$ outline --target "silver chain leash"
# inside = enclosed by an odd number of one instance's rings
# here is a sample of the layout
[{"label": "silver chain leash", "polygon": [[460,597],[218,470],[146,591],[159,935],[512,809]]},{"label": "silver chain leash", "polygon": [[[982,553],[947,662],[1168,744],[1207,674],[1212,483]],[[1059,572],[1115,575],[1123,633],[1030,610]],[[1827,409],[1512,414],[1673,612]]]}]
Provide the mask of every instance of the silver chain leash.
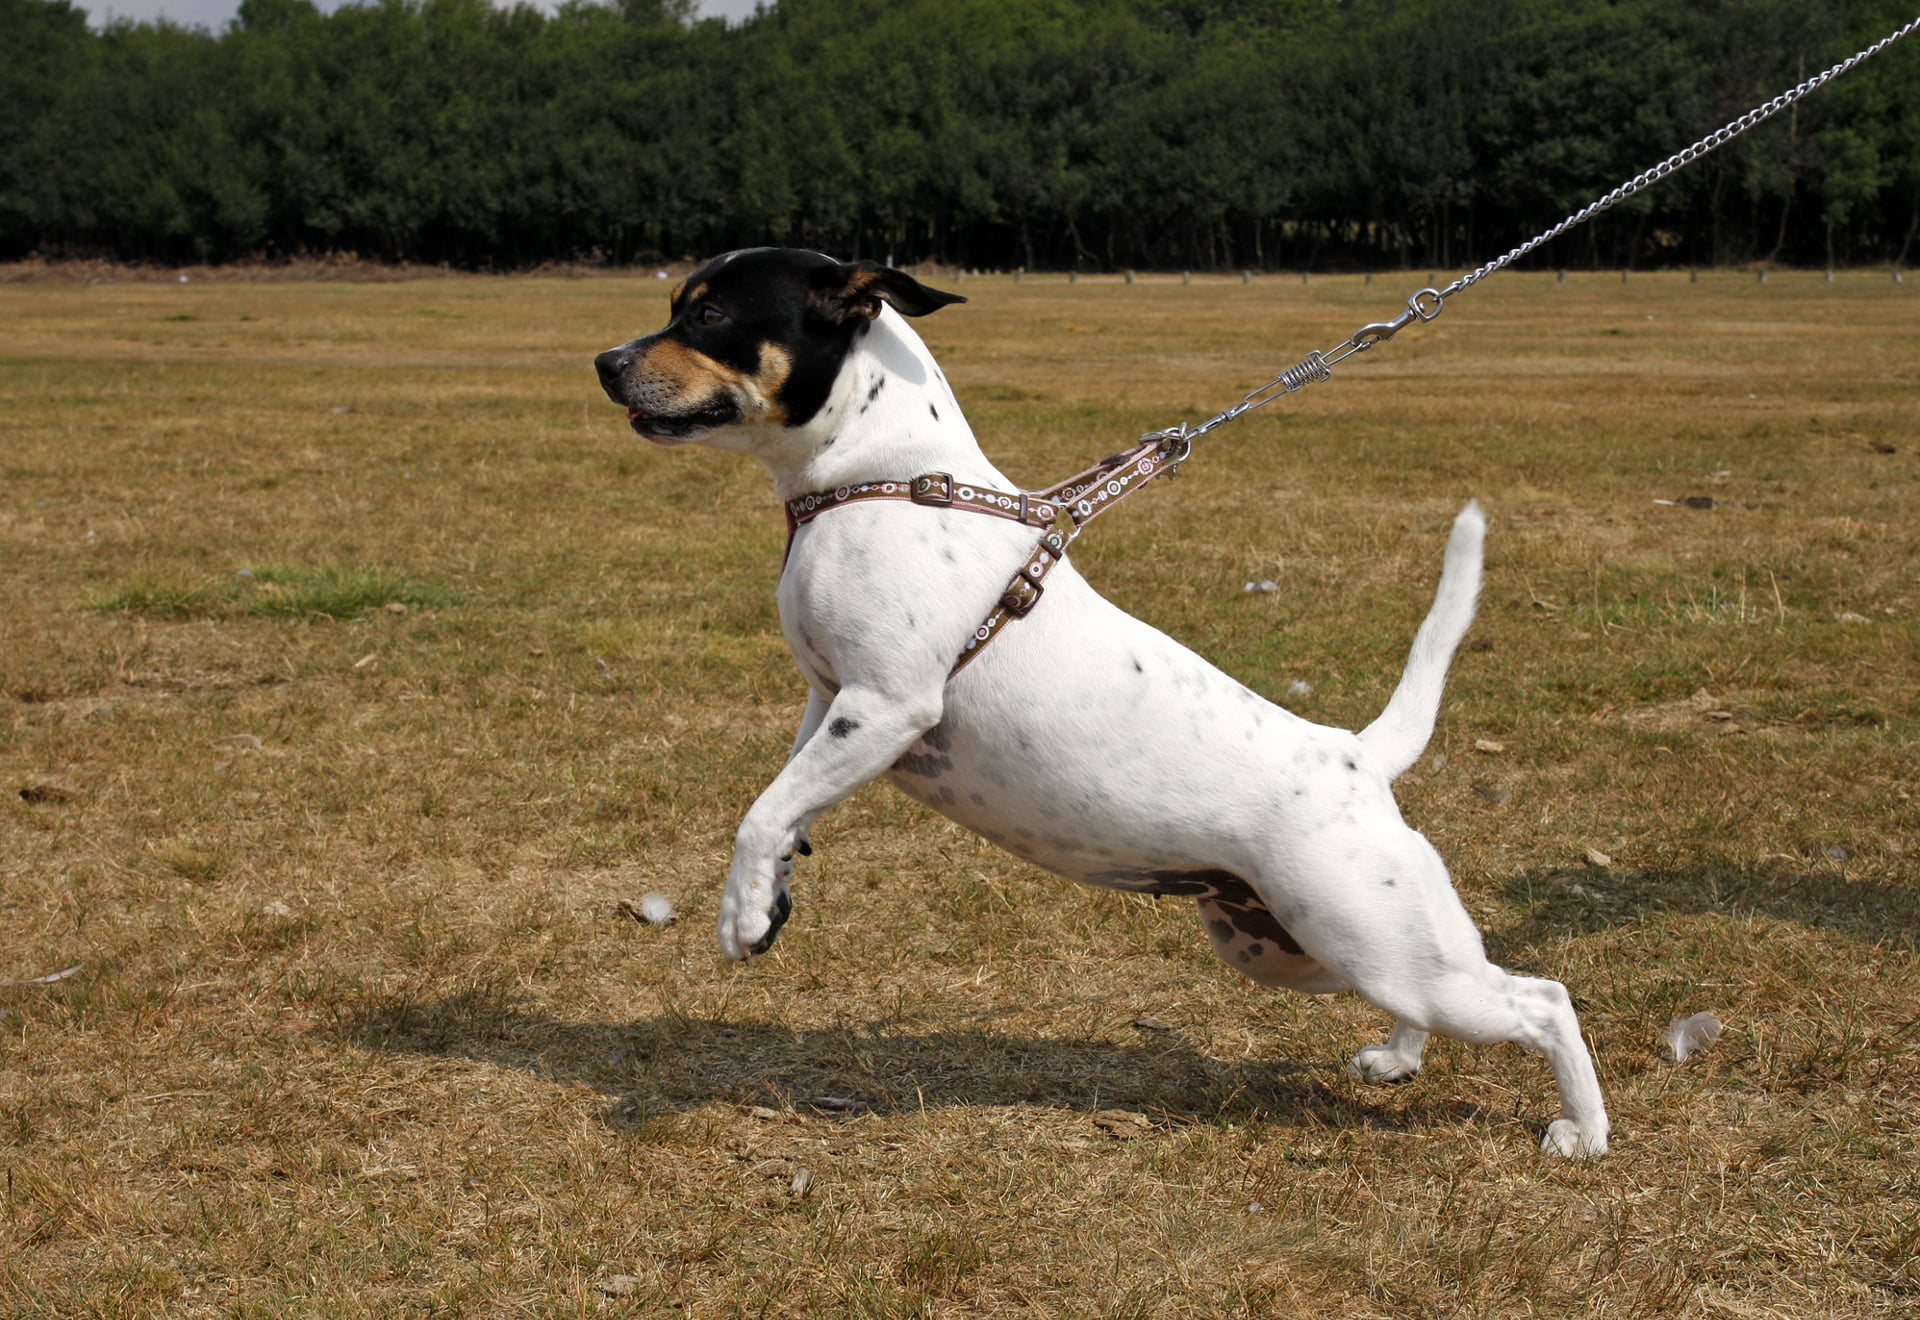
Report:
[{"label": "silver chain leash", "polygon": [[1331,367],[1392,337],[1409,324],[1433,321],[1449,299],[1546,243],[1639,192],[1768,119],[1920,27],[1918,17],[1880,41],[1742,115],[1608,193],[1528,241],[1449,284],[1445,289],[1422,288],[1407,300],[1406,310],[1391,320],[1366,324],[1343,342],[1324,352],[1316,351],[1212,418],[1193,426],[1184,423],[1156,434],[1180,446],[1173,463],[1185,458],[1194,439],[1281,396],[1331,377]]}]

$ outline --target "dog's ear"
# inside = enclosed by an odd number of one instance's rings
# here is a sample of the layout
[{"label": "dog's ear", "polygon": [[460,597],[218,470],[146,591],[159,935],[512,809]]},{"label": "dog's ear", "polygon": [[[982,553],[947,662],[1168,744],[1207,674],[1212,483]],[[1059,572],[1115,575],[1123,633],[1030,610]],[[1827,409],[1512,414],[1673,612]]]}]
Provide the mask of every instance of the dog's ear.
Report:
[{"label": "dog's ear", "polygon": [[924,316],[946,305],[967,301],[963,296],[930,288],[899,270],[866,261],[825,266],[815,278],[811,304],[822,316],[838,325],[858,316],[870,320],[878,316],[882,303],[906,316]]}]

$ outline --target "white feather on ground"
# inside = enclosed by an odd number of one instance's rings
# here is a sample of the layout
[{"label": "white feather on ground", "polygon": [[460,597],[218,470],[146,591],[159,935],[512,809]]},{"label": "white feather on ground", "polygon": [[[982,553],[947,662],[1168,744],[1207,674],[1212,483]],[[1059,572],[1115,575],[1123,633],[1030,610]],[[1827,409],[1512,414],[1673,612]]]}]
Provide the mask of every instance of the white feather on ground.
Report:
[{"label": "white feather on ground", "polygon": [[665,926],[673,923],[676,918],[676,912],[670,899],[658,892],[649,892],[642,897],[640,906],[642,915],[650,923],[659,926]]},{"label": "white feather on ground", "polygon": [[1672,1022],[1662,1034],[1667,1048],[1667,1055],[1675,1062],[1682,1062],[1691,1054],[1712,1047],[1721,1037],[1724,1026],[1712,1012],[1702,1012]]}]

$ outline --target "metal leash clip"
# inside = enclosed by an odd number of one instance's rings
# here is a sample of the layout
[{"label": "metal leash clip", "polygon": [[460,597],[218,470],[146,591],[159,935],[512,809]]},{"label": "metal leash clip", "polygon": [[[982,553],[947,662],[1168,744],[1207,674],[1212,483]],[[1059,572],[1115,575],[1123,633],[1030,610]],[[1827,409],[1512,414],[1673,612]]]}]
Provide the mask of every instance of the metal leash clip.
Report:
[{"label": "metal leash clip", "polygon": [[1444,308],[1444,298],[1438,290],[1428,287],[1418,291],[1407,299],[1407,310],[1389,321],[1368,324],[1355,331],[1349,341],[1352,351],[1362,351],[1377,343],[1390,339],[1402,329],[1415,321],[1428,322],[1436,318]]},{"label": "metal leash clip", "polygon": [[1156,441],[1160,443],[1158,458],[1165,467],[1164,475],[1171,480],[1179,475],[1179,465],[1192,453],[1193,439],[1185,422],[1163,430],[1142,435],[1141,442]]}]

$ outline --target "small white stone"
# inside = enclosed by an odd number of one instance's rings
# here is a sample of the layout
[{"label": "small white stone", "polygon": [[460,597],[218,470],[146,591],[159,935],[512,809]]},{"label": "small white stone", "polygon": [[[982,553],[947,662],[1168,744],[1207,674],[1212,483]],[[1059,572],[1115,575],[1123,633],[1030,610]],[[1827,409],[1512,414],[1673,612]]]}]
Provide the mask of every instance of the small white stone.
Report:
[{"label": "small white stone", "polygon": [[1712,1012],[1702,1012],[1673,1022],[1662,1032],[1669,1056],[1675,1063],[1684,1061],[1690,1054],[1704,1050],[1718,1042],[1723,1032],[1723,1025]]},{"label": "small white stone", "polygon": [[1290,696],[1303,697],[1310,695],[1313,690],[1311,686],[1306,680],[1296,679],[1290,682],[1287,690]]},{"label": "small white stone", "polygon": [[673,923],[677,916],[672,902],[663,894],[656,892],[649,892],[641,898],[641,912],[647,921],[658,926],[665,926]]}]

